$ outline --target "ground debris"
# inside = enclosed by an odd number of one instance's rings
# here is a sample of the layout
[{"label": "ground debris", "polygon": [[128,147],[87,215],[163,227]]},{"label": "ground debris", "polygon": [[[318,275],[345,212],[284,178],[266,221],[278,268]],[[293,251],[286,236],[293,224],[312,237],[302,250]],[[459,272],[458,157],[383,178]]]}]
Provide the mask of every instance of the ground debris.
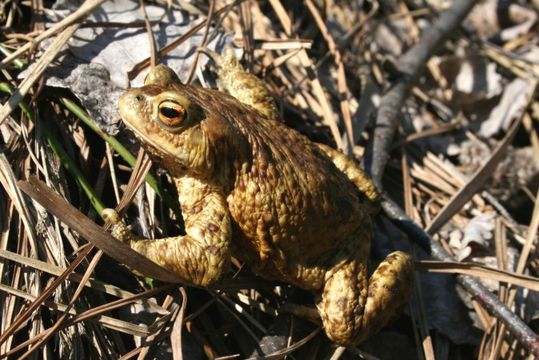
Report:
[{"label": "ground debris", "polygon": [[[539,2],[530,0],[378,1],[199,1],[157,2],[146,5],[147,23],[137,1],[61,1],[56,4],[0,0],[0,103],[0,200],[2,235],[0,239],[0,298],[5,305],[0,320],[0,355],[66,358],[172,357],[170,333],[174,326],[184,329],[173,333],[172,344],[180,344],[184,358],[244,358],[260,356],[346,359],[361,356],[385,359],[439,358],[522,359],[539,356],[538,337],[526,341],[514,333],[531,334],[538,324],[539,249],[537,233],[539,206],[539,102],[536,89],[539,78]],[[313,314],[313,295],[293,287],[256,278],[234,258],[232,276],[210,290],[169,286],[139,276],[86,244],[81,236],[21,193],[16,181],[37,176],[77,209],[76,219],[97,221],[100,206],[117,204],[123,192],[136,191],[126,184],[137,157],[116,147],[120,141],[134,150],[133,139],[118,126],[117,99],[123,89],[141,84],[151,62],[163,62],[176,69],[182,81],[215,87],[215,76],[208,58],[196,50],[201,46],[219,53],[232,46],[246,68],[264,79],[275,98],[284,122],[317,142],[333,146],[365,165],[386,196],[451,256],[452,263],[431,265],[432,255],[388,213],[379,215],[375,223],[374,263],[396,248],[414,253],[419,269],[414,300],[391,324],[356,349],[337,348],[324,337]],[[182,218],[167,200],[176,196],[167,175],[151,173],[146,186],[139,187],[127,215],[148,238],[181,232]],[[468,274],[506,307],[496,313],[459,280]],[[512,328],[499,313],[516,315],[520,322]],[[54,55],[46,52],[54,45],[60,48]],[[60,43],[69,30],[75,35]],[[68,212],[68,207],[57,201],[56,206]],[[423,36],[436,29],[443,33]],[[155,39],[155,52],[149,39]]]}]

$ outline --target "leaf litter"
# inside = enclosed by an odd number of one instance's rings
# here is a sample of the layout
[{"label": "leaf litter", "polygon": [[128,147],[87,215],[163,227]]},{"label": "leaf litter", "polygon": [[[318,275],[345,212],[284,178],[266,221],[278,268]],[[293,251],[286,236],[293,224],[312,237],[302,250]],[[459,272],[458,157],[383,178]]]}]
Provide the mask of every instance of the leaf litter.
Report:
[{"label": "leaf litter", "polygon": [[[166,286],[138,275],[87,245],[101,230],[85,220],[96,221],[101,199],[108,206],[115,206],[112,188],[136,202],[126,212],[136,231],[152,236],[178,233],[181,220],[164,198],[171,190],[166,174],[154,174],[155,186],[134,186],[144,178],[145,171],[137,173],[137,181],[127,187],[130,170],[110,149],[116,146],[99,138],[61,98],[69,97],[82,105],[102,131],[115,135],[135,153],[129,134],[118,128],[117,98],[123,89],[141,83],[151,51],[139,3],[131,0],[28,4],[5,0],[0,8],[2,64],[0,133],[5,157],[1,167],[3,229],[0,241],[0,295],[4,304],[0,327],[0,354],[9,356],[52,355],[61,358],[118,358],[122,357],[245,358],[265,354],[267,358],[418,358],[533,358],[533,350],[509,335],[501,320],[487,313],[478,300],[454,281],[454,273],[476,277],[531,328],[538,326],[537,229],[531,218],[538,209],[539,167],[539,106],[536,89],[539,72],[538,2],[488,0],[477,3],[467,18],[430,57],[426,70],[412,87],[400,112],[399,127],[382,183],[387,194],[404,208],[410,217],[444,246],[455,262],[434,261],[382,213],[376,221],[373,262],[397,248],[414,252],[418,266],[417,293],[409,307],[384,329],[356,349],[336,349],[318,330],[318,324],[288,314],[286,308],[312,306],[311,295],[292,287],[260,280],[234,260],[235,273],[211,290]],[[203,1],[155,3],[146,6],[158,50],[168,49],[159,59],[175,69],[183,80],[193,73],[196,81],[210,87],[215,82],[205,56],[196,57],[198,45],[220,52],[227,46],[234,46],[248,69],[263,77],[277,100],[286,123],[314,140],[334,146],[362,162],[372,146],[374,119],[383,96],[399,78],[398,60],[453,2],[427,1],[346,2],[342,1],[270,2],[215,1],[213,8]],[[59,200],[41,208],[38,195],[25,198],[14,184],[36,175],[49,186],[27,182],[19,187],[60,194],[83,213],[75,213]],[[69,27],[54,25],[74,12],[77,16]],[[173,327],[172,342],[182,351],[173,353],[167,340]],[[138,268],[127,253],[122,263]],[[65,38],[51,36],[61,31]]]}]

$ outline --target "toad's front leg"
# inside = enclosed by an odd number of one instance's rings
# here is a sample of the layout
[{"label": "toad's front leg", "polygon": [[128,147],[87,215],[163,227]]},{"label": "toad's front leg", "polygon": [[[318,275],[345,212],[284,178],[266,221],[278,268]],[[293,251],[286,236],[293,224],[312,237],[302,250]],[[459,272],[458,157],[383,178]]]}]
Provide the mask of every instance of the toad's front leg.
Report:
[{"label": "toad's front leg", "polygon": [[[153,240],[143,239],[137,239],[119,223],[113,231],[113,235],[130,245],[133,249],[159,265],[174,272],[185,282],[198,286],[206,286],[216,281],[221,275],[228,264],[230,257],[231,223],[225,197],[218,187],[203,182],[197,179],[186,176],[176,180],[182,212],[184,218],[186,235]],[[114,218],[114,212],[106,210],[114,223],[120,221]]]}]

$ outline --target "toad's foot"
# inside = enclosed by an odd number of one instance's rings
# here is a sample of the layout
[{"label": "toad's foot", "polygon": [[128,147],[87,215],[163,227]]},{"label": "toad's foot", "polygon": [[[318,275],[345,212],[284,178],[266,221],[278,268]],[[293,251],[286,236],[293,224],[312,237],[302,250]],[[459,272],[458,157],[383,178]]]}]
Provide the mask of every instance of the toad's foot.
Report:
[{"label": "toad's foot", "polygon": [[351,261],[341,266],[328,280],[325,284],[321,298],[317,305],[322,319],[327,336],[336,343],[343,346],[354,346],[365,340],[369,336],[379,331],[402,305],[408,302],[413,286],[413,262],[411,256],[403,252],[397,251],[387,256],[385,260],[381,263],[368,280],[365,265],[358,261]]},{"label": "toad's foot", "polygon": [[133,240],[137,240],[137,237],[131,231],[122,221],[120,216],[116,210],[110,208],[106,208],[101,212],[101,216],[105,222],[111,222],[111,233],[113,237],[122,242],[128,244]]},{"label": "toad's foot", "polygon": [[228,264],[230,257],[230,251],[231,225],[225,198],[217,189],[196,179],[185,177],[177,180],[181,205],[186,227],[186,235],[166,238],[156,240],[138,239],[121,221],[117,213],[111,209],[106,209],[103,213],[103,217],[113,223],[112,234],[119,240],[127,244],[136,251],[161,266],[177,274],[183,282],[198,286],[208,286],[219,278]]}]

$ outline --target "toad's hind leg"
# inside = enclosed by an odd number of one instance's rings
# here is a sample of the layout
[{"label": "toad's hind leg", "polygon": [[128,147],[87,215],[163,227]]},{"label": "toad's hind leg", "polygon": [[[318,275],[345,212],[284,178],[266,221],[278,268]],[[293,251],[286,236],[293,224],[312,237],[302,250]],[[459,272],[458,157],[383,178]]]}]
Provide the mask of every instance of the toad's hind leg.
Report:
[{"label": "toad's hind leg", "polygon": [[279,112],[274,99],[262,80],[253,74],[246,71],[240,63],[231,48],[226,48],[223,56],[207,49],[200,49],[212,58],[217,65],[218,83],[224,90],[241,102],[254,108],[271,120],[281,121]]},{"label": "toad's hind leg", "polygon": [[354,346],[380,330],[394,314],[396,310],[406,303],[410,297],[413,286],[413,262],[410,256],[403,252],[397,251],[387,256],[385,260],[381,263],[369,279],[367,277],[367,271],[364,263],[358,260],[353,260],[344,264],[339,264],[337,269],[325,283],[321,297],[317,305],[320,313],[327,336],[334,342],[343,346]]}]

